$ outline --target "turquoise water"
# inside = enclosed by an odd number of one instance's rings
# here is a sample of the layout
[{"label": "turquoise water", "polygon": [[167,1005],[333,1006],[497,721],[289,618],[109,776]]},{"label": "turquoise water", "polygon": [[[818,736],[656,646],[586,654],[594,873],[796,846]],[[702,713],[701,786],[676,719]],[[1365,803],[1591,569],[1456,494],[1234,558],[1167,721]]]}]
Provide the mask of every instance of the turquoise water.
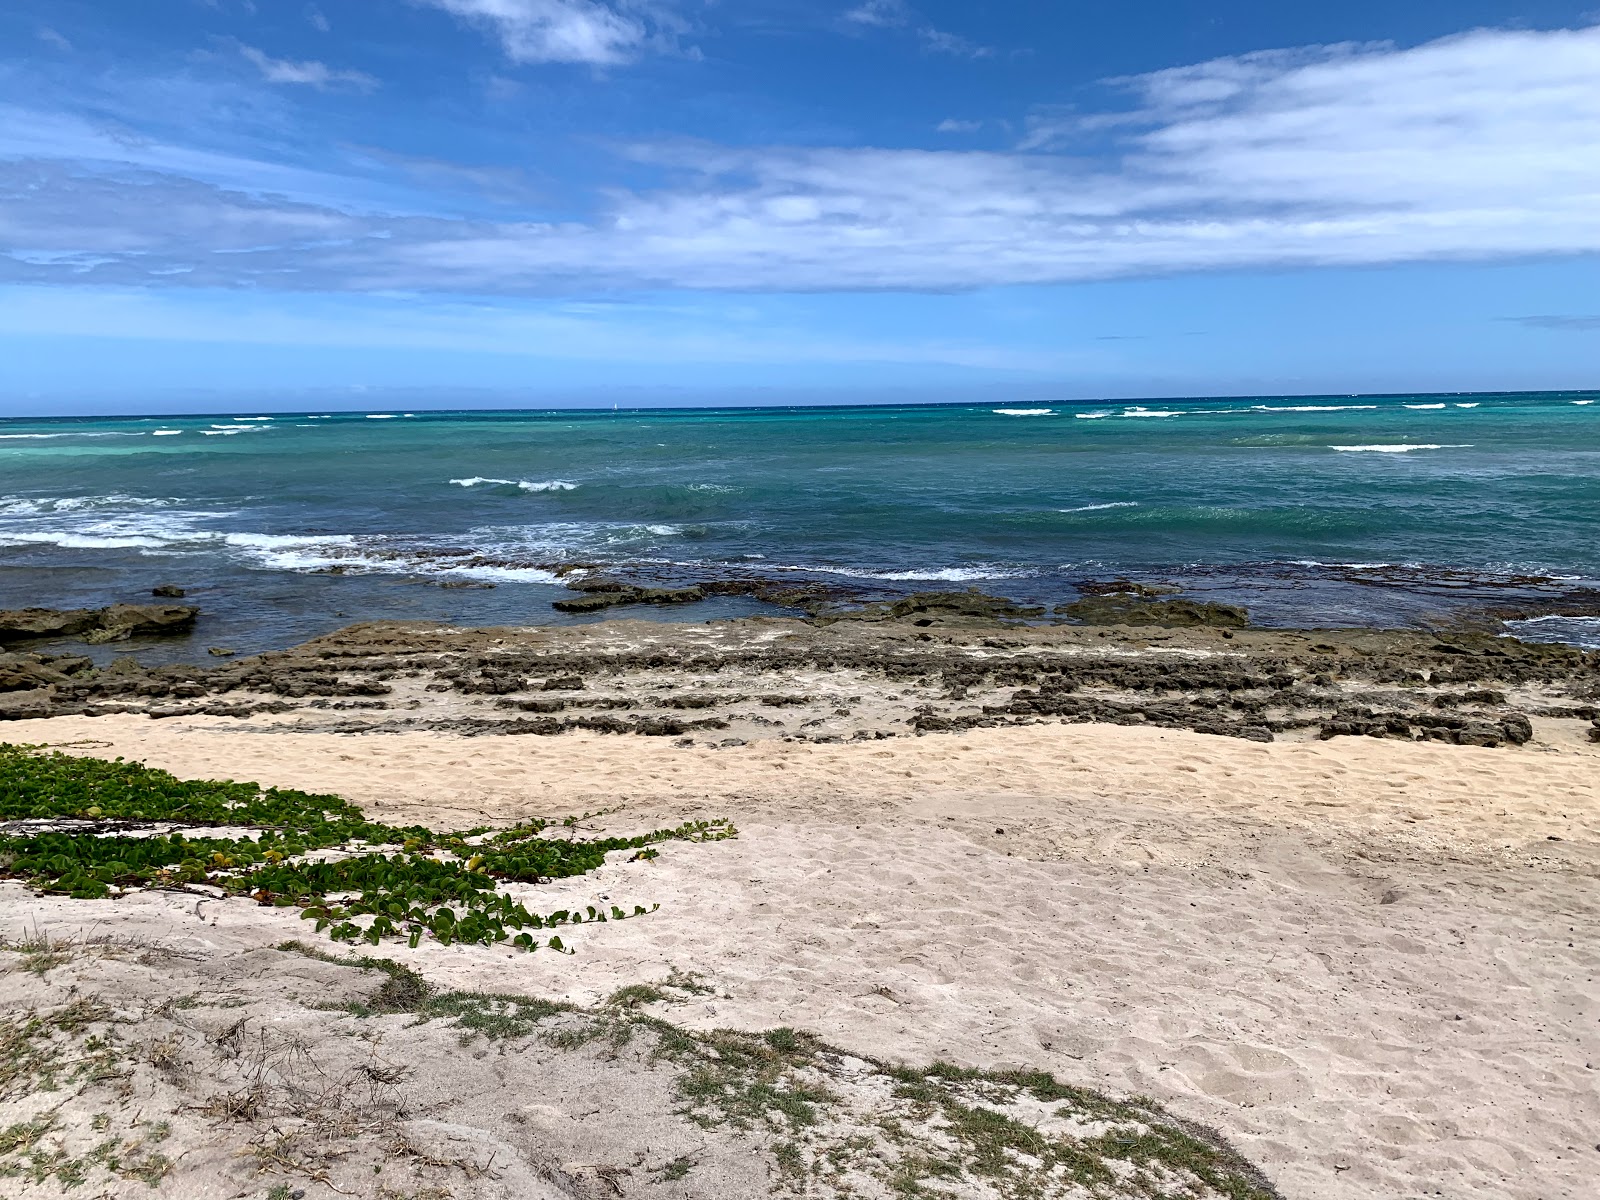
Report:
[{"label": "turquoise water", "polygon": [[[358,616],[407,616],[475,622],[551,620],[560,563],[603,563],[669,579],[756,575],[884,591],[972,585],[1026,599],[1068,600],[1077,581],[1132,575],[1250,604],[1258,619],[1281,624],[1414,623],[1459,605],[1529,588],[1571,586],[1600,579],[1600,404],[1592,393],[1075,404],[649,411],[326,414],[0,421],[0,604],[76,604],[133,598],[157,581],[189,586],[208,615],[207,633],[250,649],[293,641]],[[761,609],[753,600],[726,600],[665,615],[688,619]],[[445,582],[495,583],[493,590],[438,588]],[[1557,584],[1514,584],[1517,576],[1561,577]]]}]

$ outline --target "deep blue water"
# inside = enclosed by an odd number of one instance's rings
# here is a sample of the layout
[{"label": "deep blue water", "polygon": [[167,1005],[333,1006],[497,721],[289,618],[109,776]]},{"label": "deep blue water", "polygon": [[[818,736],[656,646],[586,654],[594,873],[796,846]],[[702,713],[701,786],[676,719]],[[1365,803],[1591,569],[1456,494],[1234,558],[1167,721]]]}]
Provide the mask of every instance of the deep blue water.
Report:
[{"label": "deep blue water", "polygon": [[[1279,624],[1414,623],[1500,593],[1509,576],[1559,576],[1566,587],[1600,579],[1600,396],[1568,393],[1035,405],[579,412],[415,413],[0,421],[0,606],[96,604],[138,598],[158,581],[185,585],[207,613],[201,641],[249,650],[290,643],[358,617],[397,616],[480,623],[557,621],[548,604],[564,593],[549,569],[562,561],[627,565],[677,579],[748,573],[908,590],[972,585],[1026,599],[1068,600],[1076,581],[1124,576],[1177,582],[1198,594],[1247,602],[1259,620]],[[626,614],[691,619],[762,610],[753,600],[720,600],[691,608]],[[1560,627],[1560,633],[1600,642],[1592,622]],[[495,582],[493,590],[444,589],[440,582]]]}]

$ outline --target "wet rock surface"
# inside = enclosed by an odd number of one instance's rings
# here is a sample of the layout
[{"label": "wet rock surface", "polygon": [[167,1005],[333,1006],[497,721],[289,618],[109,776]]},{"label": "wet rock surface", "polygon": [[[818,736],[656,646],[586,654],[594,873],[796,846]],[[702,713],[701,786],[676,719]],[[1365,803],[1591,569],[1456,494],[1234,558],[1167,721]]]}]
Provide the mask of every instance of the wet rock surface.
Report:
[{"label": "wet rock surface", "polygon": [[100,670],[78,657],[0,652],[0,719],[139,711],[156,718],[228,717],[262,730],[350,732],[447,731],[460,734],[552,736],[571,731],[679,737],[717,746],[770,738],[833,742],[1024,724],[1092,722],[1151,725],[1262,741],[1360,736],[1515,748],[1570,723],[1572,738],[1600,737],[1600,653],[1475,633],[1438,635],[1400,631],[1296,631],[1154,626],[1041,626],[971,593],[946,593],[955,599],[889,602],[854,620],[756,618],[699,624],[610,621],[586,626],[460,629],[417,622],[360,623],[284,652],[147,669],[128,657]]},{"label": "wet rock surface", "polygon": [[1178,627],[1207,627],[1241,629],[1250,625],[1247,609],[1238,606],[1181,599],[1152,599],[1152,589],[1143,588],[1137,592],[1088,595],[1073,603],[1055,607],[1054,612],[1085,624]]},{"label": "wet rock surface", "polygon": [[136,636],[182,634],[191,632],[200,610],[194,606],[163,604],[140,605],[118,604],[96,610],[83,609],[67,610],[36,608],[0,611],[0,644],[52,638],[75,638],[90,644],[124,641]]}]

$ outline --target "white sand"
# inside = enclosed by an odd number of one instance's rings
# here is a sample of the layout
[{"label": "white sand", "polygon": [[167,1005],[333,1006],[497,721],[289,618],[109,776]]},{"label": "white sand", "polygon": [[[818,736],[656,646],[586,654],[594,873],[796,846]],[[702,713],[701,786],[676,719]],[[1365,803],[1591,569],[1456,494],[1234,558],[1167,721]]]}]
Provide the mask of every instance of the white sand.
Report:
[{"label": "white sand", "polygon": [[[10,723],[5,737],[142,760],[189,777],[219,776],[343,794],[388,820],[425,819],[435,827],[620,806],[608,829],[727,814],[741,825],[739,840],[704,846],[668,845],[653,864],[619,865],[547,888],[552,909],[583,895],[662,904],[651,918],[574,932],[578,958],[426,945],[406,960],[440,983],[588,1000],[677,968],[704,973],[720,992],[667,1014],[695,1026],[801,1026],[850,1049],[909,1060],[1034,1066],[1117,1093],[1144,1093],[1226,1134],[1294,1200],[1428,1196],[1588,1200],[1600,1166],[1600,747],[1578,741],[1575,723],[1552,723],[1528,748],[1488,750],[1355,739],[1267,745],[1136,727],[1038,726],[847,745],[764,743],[723,750],[675,747],[660,739],[584,736],[467,739],[439,734],[344,736],[248,732],[229,720],[108,717]],[[218,903],[161,906],[174,937],[280,919],[287,937],[307,932],[292,914]],[[105,927],[116,905],[26,899],[4,888],[3,926]],[[121,906],[142,923],[156,918],[145,904]]]}]

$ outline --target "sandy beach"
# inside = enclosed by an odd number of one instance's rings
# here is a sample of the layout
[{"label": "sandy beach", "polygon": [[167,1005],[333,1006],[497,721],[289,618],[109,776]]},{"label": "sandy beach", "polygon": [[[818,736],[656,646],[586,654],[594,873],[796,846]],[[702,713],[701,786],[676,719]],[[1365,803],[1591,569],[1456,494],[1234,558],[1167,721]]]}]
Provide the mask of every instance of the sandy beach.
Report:
[{"label": "sandy beach", "polygon": [[[740,836],[718,844],[669,846],[651,863],[618,863],[540,888],[549,905],[609,899],[662,906],[646,919],[573,931],[573,958],[427,943],[401,955],[433,984],[595,1003],[622,987],[694,972],[712,989],[651,1008],[691,1030],[797,1028],[850,1051],[890,1061],[1040,1069],[1112,1095],[1144,1095],[1223,1135],[1291,1200],[1472,1195],[1517,1200],[1586,1196],[1599,1167],[1600,966],[1600,751],[1577,720],[1542,720],[1528,745],[1491,748],[1356,737],[1264,743],[1174,729],[1055,723],[836,744],[777,740],[714,747],[577,731],[549,737],[463,736],[447,732],[326,733],[202,714],[160,721],[128,714],[10,722],[6,738],[102,757],[126,756],[189,778],[224,777],[345,795],[380,820],[462,826],[605,810],[592,824],[625,832],[692,817],[731,816]],[[292,911],[148,892],[113,903],[38,898],[14,882],[0,888],[0,928],[68,938],[117,933],[229,960],[306,932]],[[705,1180],[682,1195],[740,1195],[755,1184]],[[456,1184],[452,1195],[506,1195],[482,1181]],[[70,962],[47,975],[52,987],[70,986]],[[174,1175],[161,1194],[190,1195]]]}]

